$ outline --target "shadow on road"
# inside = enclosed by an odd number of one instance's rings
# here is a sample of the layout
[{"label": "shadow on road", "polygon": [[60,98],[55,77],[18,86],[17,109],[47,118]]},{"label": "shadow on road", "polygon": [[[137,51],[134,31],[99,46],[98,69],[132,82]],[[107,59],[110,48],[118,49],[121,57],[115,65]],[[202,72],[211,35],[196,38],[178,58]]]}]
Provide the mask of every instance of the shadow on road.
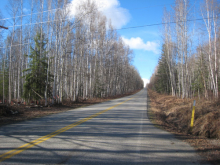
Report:
[{"label": "shadow on road", "polygon": [[[104,164],[108,165],[113,164],[149,164],[154,165],[163,164],[196,164],[192,159],[193,150],[186,147],[181,143],[175,141],[173,135],[155,128],[149,121],[147,117],[146,91],[137,94],[136,98],[129,101],[124,104],[96,117],[54,137],[11,158],[4,161],[7,164],[15,164],[19,162],[22,164],[36,164],[36,159],[38,164],[93,164],[91,165]],[[73,112],[69,113],[65,113],[31,121],[21,123],[0,129],[0,136],[2,140],[0,142],[0,153],[2,154],[10,150],[14,149],[15,146],[19,147],[20,143],[24,144],[48,134],[54,131],[55,126],[59,129],[73,123],[73,119],[80,120],[82,113]],[[94,111],[83,111],[84,117],[94,114]],[[113,103],[116,104],[123,101],[122,99]],[[14,139],[9,142],[8,139]],[[104,104],[99,105],[104,107]]]}]

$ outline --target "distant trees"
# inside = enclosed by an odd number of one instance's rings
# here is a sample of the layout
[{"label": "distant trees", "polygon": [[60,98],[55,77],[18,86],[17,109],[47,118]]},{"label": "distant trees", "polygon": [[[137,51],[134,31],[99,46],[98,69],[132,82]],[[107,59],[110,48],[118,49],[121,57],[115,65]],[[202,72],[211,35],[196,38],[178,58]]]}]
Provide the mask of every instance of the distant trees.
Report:
[{"label": "distant trees", "polygon": [[[44,97],[46,105],[49,98],[54,103],[60,103],[65,99],[76,100],[80,98],[104,97],[127,93],[143,87],[143,82],[138,72],[131,64],[133,53],[128,46],[124,44],[120,36],[111,24],[107,25],[107,19],[98,9],[95,3],[89,0],[83,1],[79,7],[74,19],[70,17],[69,0],[43,0],[37,1],[33,0],[29,1],[21,0],[10,0],[8,6],[11,16],[8,33],[3,38],[2,47],[0,53],[0,57],[2,60],[0,82],[1,89],[0,97],[7,99],[9,104],[13,98],[14,100],[31,99],[39,99],[39,97]],[[26,15],[24,11],[24,3],[29,10]]]},{"label": "distant trees", "polygon": [[[196,96],[208,98],[218,98],[219,80],[219,75],[220,71],[219,67],[220,61],[220,56],[218,46],[220,45],[219,26],[219,2],[214,0],[205,0],[199,9],[204,21],[204,25],[193,23],[188,21],[192,12],[192,7],[190,5],[188,0],[176,0],[172,11],[165,11],[163,21],[163,48],[160,60],[154,74],[152,75],[149,87],[150,87],[161,93],[166,93],[178,96],[184,98],[192,97]],[[171,17],[171,13],[175,13],[176,14]],[[175,24],[171,24],[171,22],[175,22]]]}]

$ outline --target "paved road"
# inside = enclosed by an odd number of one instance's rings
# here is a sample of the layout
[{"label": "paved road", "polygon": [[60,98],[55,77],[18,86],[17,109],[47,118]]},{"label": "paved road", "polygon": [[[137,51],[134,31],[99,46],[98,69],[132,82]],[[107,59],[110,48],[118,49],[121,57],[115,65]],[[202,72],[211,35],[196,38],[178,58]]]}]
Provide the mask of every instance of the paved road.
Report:
[{"label": "paved road", "polygon": [[147,91],[145,89],[134,95],[106,102],[58,114],[36,119],[29,121],[11,125],[0,127],[0,164],[53,164],[70,164],[109,165],[134,164],[167,165],[178,164],[196,165],[201,164],[200,158],[191,147],[187,144],[174,138],[172,134],[168,133],[153,126],[147,118],[147,103],[146,99]]}]

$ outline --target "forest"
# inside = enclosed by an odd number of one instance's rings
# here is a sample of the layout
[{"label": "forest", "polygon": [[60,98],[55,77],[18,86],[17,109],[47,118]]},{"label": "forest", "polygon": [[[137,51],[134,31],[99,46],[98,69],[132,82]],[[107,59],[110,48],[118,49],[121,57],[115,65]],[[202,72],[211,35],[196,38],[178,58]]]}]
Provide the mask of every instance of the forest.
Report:
[{"label": "forest", "polygon": [[[123,94],[143,88],[143,82],[136,68],[132,65],[133,53],[131,49],[124,42],[111,23],[99,10],[96,4],[89,0],[84,1],[78,6],[74,18],[71,14],[70,0],[9,0],[6,7],[7,17],[0,13],[0,25],[9,29],[0,28],[0,98],[3,103],[19,102],[35,100],[44,100],[46,105],[50,102],[54,104],[61,103],[65,98],[76,102],[79,98],[83,99],[90,98],[105,97]],[[27,8],[29,12],[24,12]]]},{"label": "forest", "polygon": [[193,2],[188,0],[176,0],[175,3],[170,10],[164,9],[163,17],[162,37],[163,39],[161,55],[157,66],[152,76],[148,87],[160,93],[168,94],[182,98],[192,98],[194,97],[210,99],[216,99],[219,97],[220,77],[219,75],[220,71],[220,46],[220,28],[219,24],[220,4],[218,0],[205,0]]}]

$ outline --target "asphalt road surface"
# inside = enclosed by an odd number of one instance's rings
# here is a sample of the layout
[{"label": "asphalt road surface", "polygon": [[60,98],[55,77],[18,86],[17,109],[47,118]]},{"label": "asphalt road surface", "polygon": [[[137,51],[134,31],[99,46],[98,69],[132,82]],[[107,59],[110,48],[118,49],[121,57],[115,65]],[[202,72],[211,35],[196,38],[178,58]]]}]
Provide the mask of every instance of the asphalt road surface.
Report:
[{"label": "asphalt road surface", "polygon": [[151,123],[147,117],[147,92],[145,88],[142,91],[134,95],[94,105],[82,108],[71,110],[66,112],[32,120],[6,126],[0,127],[0,164],[13,164],[17,165],[22,164],[65,164],[114,165],[128,164],[173,165],[191,165],[206,164],[201,162],[201,158],[197,155],[193,148],[186,143],[179,140],[175,139],[173,135],[163,130],[157,128]]}]

